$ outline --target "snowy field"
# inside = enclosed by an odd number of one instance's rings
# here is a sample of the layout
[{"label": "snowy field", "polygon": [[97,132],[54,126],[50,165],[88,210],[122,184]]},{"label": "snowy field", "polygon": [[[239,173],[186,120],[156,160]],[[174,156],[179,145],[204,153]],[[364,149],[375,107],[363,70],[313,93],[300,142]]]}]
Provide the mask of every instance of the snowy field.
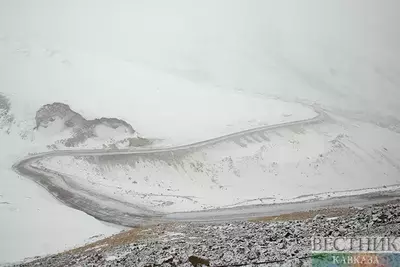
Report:
[{"label": "snowy field", "polygon": [[[115,117],[126,121],[143,137],[159,141],[153,146],[168,147],[196,142],[256,127],[311,118],[317,114],[308,106],[315,105],[328,112],[330,119],[320,124],[267,132],[265,138],[257,136],[224,142],[180,155],[178,163],[169,165],[167,160],[128,157],[128,164],[122,165],[112,158],[100,163],[66,156],[47,159],[39,163],[76,177],[87,189],[145,205],[160,211],[196,210],[205,208],[286,201],[304,195],[370,188],[399,184],[400,174],[400,36],[398,11],[400,6],[399,0],[311,0],[185,1],[104,1],[0,0],[0,92],[11,104],[7,115],[13,115],[13,122],[0,124],[0,263],[51,253],[81,244],[98,235],[109,235],[120,230],[118,226],[106,225],[83,213],[64,206],[29,179],[19,176],[10,169],[13,164],[30,153],[43,152],[66,133],[55,127],[42,131],[34,131],[36,111],[43,105],[59,101],[66,104],[86,118]],[[91,141],[84,148],[99,147],[102,141]]]}]

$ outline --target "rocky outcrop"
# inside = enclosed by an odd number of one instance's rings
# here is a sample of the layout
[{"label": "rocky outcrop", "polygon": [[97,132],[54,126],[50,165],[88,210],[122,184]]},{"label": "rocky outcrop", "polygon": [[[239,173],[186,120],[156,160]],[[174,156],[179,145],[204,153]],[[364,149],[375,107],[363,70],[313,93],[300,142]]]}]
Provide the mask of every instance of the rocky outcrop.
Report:
[{"label": "rocky outcrop", "polygon": [[[109,118],[103,117],[98,119],[90,120],[85,119],[82,115],[74,111],[67,104],[55,102],[57,103],[45,105],[38,110],[35,117],[36,125],[35,130],[39,131],[44,128],[52,127],[57,124],[57,128],[61,126],[60,132],[70,132],[72,136],[61,140],[57,143],[61,143],[67,147],[75,147],[80,145],[92,138],[92,139],[97,137],[111,140],[113,141],[103,145],[113,147],[119,144],[125,143],[125,146],[138,146],[147,144],[150,142],[143,142],[144,138],[138,139],[137,134],[131,125],[123,120],[115,118]],[[100,136],[99,132],[100,130],[105,131],[107,136]]]},{"label": "rocky outcrop", "polygon": [[10,111],[11,107],[11,103],[7,97],[0,92],[0,130],[5,129],[8,134],[10,131],[11,124],[14,122],[14,116],[12,115]]},{"label": "rocky outcrop", "polygon": [[69,105],[62,103],[54,102],[56,103],[45,105],[38,110],[35,117],[36,123],[36,129],[39,129],[41,127],[48,127],[50,123],[58,119],[63,120],[66,127],[76,129],[74,130],[88,131],[92,129],[97,125],[103,125],[115,129],[119,127],[125,127],[130,134],[134,134],[135,132],[131,125],[124,121],[116,118],[103,118],[91,120],[86,120],[82,115],[70,109]]}]

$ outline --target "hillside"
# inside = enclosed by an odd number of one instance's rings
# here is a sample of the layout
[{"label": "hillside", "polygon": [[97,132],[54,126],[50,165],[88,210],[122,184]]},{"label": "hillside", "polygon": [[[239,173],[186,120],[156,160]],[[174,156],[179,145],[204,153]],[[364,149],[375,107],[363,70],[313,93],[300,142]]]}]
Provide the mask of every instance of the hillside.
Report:
[{"label": "hillside", "polygon": [[[399,0],[280,0],[222,0],[218,1],[156,0],[147,1],[61,0],[14,1],[0,0],[0,222],[0,264],[60,251],[119,232],[122,228],[102,221],[133,225],[138,217],[137,209],[172,220],[194,220],[199,213],[210,212],[203,220],[224,218],[221,208],[235,208],[227,217],[238,216],[250,213],[249,206],[314,200],[318,202],[337,196],[341,201],[371,201],[365,198],[349,197],[356,194],[397,194],[400,168],[400,35]],[[188,211],[197,212],[190,218]],[[150,216],[145,221],[158,219]]]}]

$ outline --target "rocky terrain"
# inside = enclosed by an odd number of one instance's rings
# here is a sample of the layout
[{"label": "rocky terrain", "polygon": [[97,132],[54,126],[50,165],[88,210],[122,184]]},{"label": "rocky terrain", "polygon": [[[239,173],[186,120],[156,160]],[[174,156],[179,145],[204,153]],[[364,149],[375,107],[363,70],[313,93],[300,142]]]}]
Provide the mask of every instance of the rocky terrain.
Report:
[{"label": "rocky terrain", "polygon": [[389,203],[365,207],[358,207],[317,211],[266,218],[261,218],[257,220],[219,224],[169,224],[138,228],[124,232],[81,248],[18,265],[27,267],[34,266],[144,266],[237,266],[310,266],[310,258],[311,236],[325,237],[330,236],[336,237],[341,236],[351,237],[370,236],[398,236],[400,232],[400,201],[394,201]]},{"label": "rocky terrain", "polygon": [[4,130],[8,133],[9,133],[11,125],[12,124],[14,120],[14,116],[10,113],[11,104],[8,98],[0,92],[0,130]]},{"label": "rocky terrain", "polygon": [[[45,140],[48,149],[68,149],[76,147],[85,148],[124,148],[145,146],[151,144],[152,140],[147,139],[140,137],[130,124],[123,120],[116,118],[108,118],[104,117],[91,120],[86,119],[80,114],[71,109],[69,105],[57,102],[43,106],[36,112],[35,121],[35,127],[29,127],[29,123],[17,121],[11,111],[11,102],[5,95],[0,92],[0,131],[9,134],[15,130],[22,139],[32,141],[41,139]],[[13,130],[13,125],[17,126]]]},{"label": "rocky terrain", "polygon": [[35,129],[39,131],[44,128],[55,128],[60,132],[65,132],[70,133],[70,136],[59,140],[49,148],[57,149],[60,144],[68,148],[80,146],[92,139],[98,139],[99,143],[102,143],[102,148],[112,147],[112,148],[136,146],[140,146],[149,144],[148,140],[139,137],[131,125],[123,120],[115,118],[107,118],[103,117],[98,119],[89,120],[85,119],[82,115],[74,111],[67,104],[55,102],[55,103],[45,105],[38,110],[35,117],[36,125]]},{"label": "rocky terrain", "polygon": [[92,128],[97,125],[102,124],[111,127],[115,129],[123,125],[129,133],[134,134],[135,132],[131,125],[122,120],[114,118],[103,118],[91,120],[87,120],[78,113],[72,110],[68,105],[61,103],[54,102],[56,103],[45,105],[38,110],[35,117],[36,123],[36,128],[46,127],[52,122],[56,119],[61,119],[65,120],[65,126],[70,128],[77,129],[81,128],[88,129]]}]

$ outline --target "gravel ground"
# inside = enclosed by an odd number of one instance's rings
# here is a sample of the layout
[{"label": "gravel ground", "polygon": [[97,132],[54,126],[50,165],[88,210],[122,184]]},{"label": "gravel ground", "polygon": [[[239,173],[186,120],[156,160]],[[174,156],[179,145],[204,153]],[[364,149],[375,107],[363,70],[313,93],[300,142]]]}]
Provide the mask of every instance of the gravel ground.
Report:
[{"label": "gravel ground", "polygon": [[310,219],[302,212],[299,220],[293,220],[293,216],[289,216],[290,221],[286,220],[288,216],[261,218],[257,221],[216,224],[168,224],[145,228],[134,229],[81,248],[18,265],[19,266],[144,266],[244,266],[310,266],[311,236],[333,237],[342,236],[400,236],[400,200],[389,203],[366,207],[343,209],[341,213],[335,208],[333,213],[328,210],[323,210],[316,215],[315,210],[309,213]]}]

